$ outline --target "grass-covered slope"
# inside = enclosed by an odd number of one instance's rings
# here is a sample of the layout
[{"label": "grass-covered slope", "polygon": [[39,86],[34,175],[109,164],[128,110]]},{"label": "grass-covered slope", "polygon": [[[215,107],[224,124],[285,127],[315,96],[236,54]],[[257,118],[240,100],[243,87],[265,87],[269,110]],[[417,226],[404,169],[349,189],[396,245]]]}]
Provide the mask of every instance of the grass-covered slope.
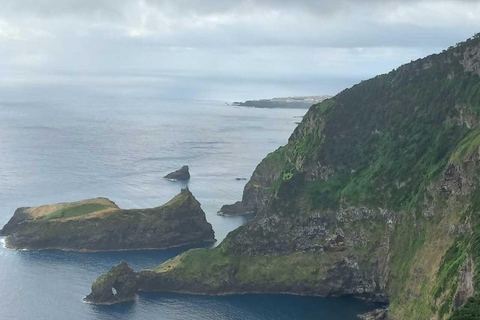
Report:
[{"label": "grass-covered slope", "polygon": [[318,295],[354,295],[373,300],[390,302],[389,319],[445,319],[453,312],[455,319],[471,319],[458,314],[472,312],[479,303],[474,297],[462,306],[478,287],[476,245],[480,180],[480,40],[478,36],[445,51],[405,65],[391,72],[360,83],[317,105],[312,106],[285,146],[270,154],[259,164],[245,190],[242,202],[257,209],[257,216],[247,224],[231,233],[218,248],[189,251],[155,269],[140,272],[141,290],[220,294],[240,292],[283,292]]}]

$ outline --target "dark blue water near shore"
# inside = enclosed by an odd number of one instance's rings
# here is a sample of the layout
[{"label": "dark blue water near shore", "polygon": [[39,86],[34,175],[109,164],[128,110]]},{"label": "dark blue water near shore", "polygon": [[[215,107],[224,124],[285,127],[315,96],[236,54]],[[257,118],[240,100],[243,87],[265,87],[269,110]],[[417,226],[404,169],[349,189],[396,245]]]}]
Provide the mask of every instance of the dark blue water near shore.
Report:
[{"label": "dark blue water near shore", "polygon": [[[233,108],[217,101],[165,100],[157,96],[154,88],[62,86],[51,87],[39,86],[4,86],[0,87],[0,225],[5,224],[17,207],[71,201],[100,196],[108,197],[124,208],[152,207],[163,204],[180,191],[184,184],[165,181],[161,176],[186,164],[190,165],[192,178],[188,185],[201,204],[214,228],[217,240],[222,240],[226,234],[247,221],[246,217],[219,218],[215,213],[224,204],[240,200],[245,181],[235,181],[237,177],[249,177],[256,166],[264,156],[286,142],[300,116],[306,110]],[[57,320],[118,319],[318,319],[327,320],[356,319],[356,315],[373,307],[352,298],[328,299],[280,295],[249,295],[216,297],[142,293],[134,303],[106,307],[92,306],[81,301],[89,292],[92,281],[122,259],[136,269],[153,267],[189,248],[179,248],[162,251],[143,251],[100,253],[81,253],[54,251],[14,251],[1,247],[0,252],[0,319],[42,319]]]}]

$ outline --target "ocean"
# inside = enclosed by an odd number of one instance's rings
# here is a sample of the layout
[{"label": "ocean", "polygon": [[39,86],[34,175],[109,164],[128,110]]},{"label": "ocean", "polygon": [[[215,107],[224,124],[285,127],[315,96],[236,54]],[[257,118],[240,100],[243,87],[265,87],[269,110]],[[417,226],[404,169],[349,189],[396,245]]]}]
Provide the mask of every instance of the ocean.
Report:
[{"label": "ocean", "polygon": [[[163,205],[187,185],[200,203],[214,229],[218,244],[231,231],[248,221],[250,217],[220,217],[216,213],[222,205],[240,200],[246,181],[235,178],[249,178],[258,163],[270,152],[285,144],[306,109],[260,109],[228,106],[225,102],[162,98],[155,87],[75,84],[42,85],[38,84],[21,85],[9,83],[0,85],[0,225],[4,225],[18,207],[73,201],[106,196],[122,208],[143,208]],[[172,294],[141,293],[135,302],[112,306],[96,306],[84,303],[81,299],[89,293],[91,284],[97,277],[122,260],[126,260],[133,269],[152,268],[191,247],[159,251],[137,251],[102,253],[82,253],[55,251],[14,251],[1,246],[0,251],[0,319],[86,320],[91,319],[261,319],[300,319],[343,320],[355,319],[358,314],[371,310],[373,306],[352,298],[323,298],[280,295],[242,295],[215,297]],[[183,165],[190,165],[191,180],[187,183],[167,181],[161,177]]]}]

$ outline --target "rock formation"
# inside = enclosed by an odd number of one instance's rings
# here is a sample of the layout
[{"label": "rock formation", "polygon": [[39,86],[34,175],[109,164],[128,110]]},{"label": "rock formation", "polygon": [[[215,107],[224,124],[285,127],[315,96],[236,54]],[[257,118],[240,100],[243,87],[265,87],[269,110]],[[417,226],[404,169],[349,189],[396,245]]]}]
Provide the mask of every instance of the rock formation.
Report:
[{"label": "rock formation", "polygon": [[199,203],[188,189],[183,189],[181,193],[163,206],[146,209],[121,209],[108,199],[101,198],[29,208],[19,208],[0,232],[0,234],[6,236],[6,245],[11,248],[18,249],[55,249],[79,251],[106,251],[144,249],[160,249],[214,240],[214,233],[211,226],[206,220],[205,214],[201,208]]},{"label": "rock formation", "polygon": [[133,269],[129,268],[126,262],[122,261],[121,263],[114,267],[106,274],[99,277],[92,285],[92,292],[84,300],[88,302],[92,302],[96,304],[112,304],[134,300],[136,298],[136,294],[138,287],[137,275]]},{"label": "rock formation", "polygon": [[170,173],[163,178],[171,180],[176,181],[183,181],[188,180],[190,179],[189,168],[187,165],[183,166],[179,169],[175,171]]}]

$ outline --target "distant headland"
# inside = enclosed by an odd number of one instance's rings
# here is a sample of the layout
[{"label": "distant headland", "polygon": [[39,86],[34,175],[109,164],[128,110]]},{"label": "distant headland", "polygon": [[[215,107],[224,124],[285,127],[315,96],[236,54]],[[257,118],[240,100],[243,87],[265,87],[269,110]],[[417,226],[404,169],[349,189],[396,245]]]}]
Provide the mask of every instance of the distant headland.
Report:
[{"label": "distant headland", "polygon": [[321,102],[327,99],[331,98],[331,96],[325,95],[321,95],[319,96],[306,96],[284,97],[280,97],[269,99],[252,100],[248,100],[244,102],[234,102],[230,105],[235,106],[253,107],[260,108],[302,108],[307,109],[313,105]]}]

